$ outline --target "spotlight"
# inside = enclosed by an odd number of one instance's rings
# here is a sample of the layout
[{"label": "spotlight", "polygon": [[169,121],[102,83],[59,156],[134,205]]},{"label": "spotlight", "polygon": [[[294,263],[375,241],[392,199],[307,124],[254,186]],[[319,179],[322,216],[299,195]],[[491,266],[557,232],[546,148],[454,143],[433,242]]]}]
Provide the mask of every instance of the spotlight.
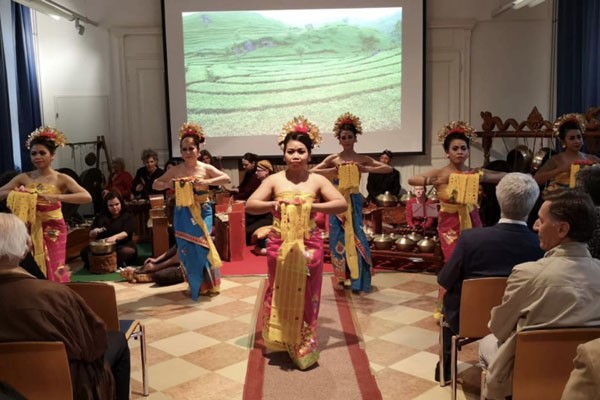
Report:
[{"label": "spotlight", "polygon": [[78,19],[75,19],[75,27],[78,32],[79,35],[83,35],[85,31],[85,26],[81,24],[80,19],[76,18]]}]

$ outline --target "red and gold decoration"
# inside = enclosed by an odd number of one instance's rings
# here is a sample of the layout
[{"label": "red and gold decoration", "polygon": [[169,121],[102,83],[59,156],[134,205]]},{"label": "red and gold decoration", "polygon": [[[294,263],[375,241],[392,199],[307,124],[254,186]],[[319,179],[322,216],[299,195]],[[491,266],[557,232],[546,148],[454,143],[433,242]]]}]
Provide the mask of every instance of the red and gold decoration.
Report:
[{"label": "red and gold decoration", "polygon": [[357,135],[362,133],[362,125],[361,121],[359,117],[350,113],[351,112],[346,112],[338,117],[334,125],[333,131],[336,138],[339,138],[340,133],[344,125],[350,125],[354,126]]},{"label": "red and gold decoration", "polygon": [[461,121],[453,121],[442,127],[438,133],[438,137],[439,141],[444,141],[447,136],[452,133],[460,133],[466,136],[469,140],[473,140],[477,137],[474,129],[469,123]]},{"label": "red and gold decoration", "polygon": [[54,128],[47,126],[43,126],[30,133],[28,136],[25,144],[27,149],[31,149],[31,143],[34,139],[39,138],[44,138],[53,142],[56,147],[64,147],[66,143],[66,138],[62,132]]},{"label": "red and gold decoration", "polygon": [[193,136],[197,136],[200,140],[205,139],[205,135],[202,126],[199,124],[191,122],[186,122],[180,127],[179,132],[179,137],[181,141],[184,137]]},{"label": "red and gold decoration", "polygon": [[277,142],[280,146],[283,143],[287,135],[291,133],[299,133],[308,135],[312,142],[313,146],[321,143],[322,139],[318,127],[303,116],[302,115],[295,117],[284,125],[279,136],[278,137]]}]

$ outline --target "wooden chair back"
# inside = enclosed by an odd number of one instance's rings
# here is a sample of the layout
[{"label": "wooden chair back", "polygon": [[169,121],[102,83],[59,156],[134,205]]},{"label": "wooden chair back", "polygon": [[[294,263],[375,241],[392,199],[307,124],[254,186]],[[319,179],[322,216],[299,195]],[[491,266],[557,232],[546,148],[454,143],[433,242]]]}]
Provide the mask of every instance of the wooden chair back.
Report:
[{"label": "wooden chair back", "polygon": [[551,400],[560,400],[573,367],[573,360],[576,355],[577,346],[589,341],[600,337],[600,327],[578,327],[576,328],[542,329],[524,330],[518,333],[517,337],[513,377],[513,398],[520,400],[536,400],[540,399]]},{"label": "wooden chair back", "polygon": [[104,321],[107,326],[107,330],[112,331],[119,331],[119,323],[117,307],[116,295],[114,287],[108,284],[99,282],[88,282],[84,283],[78,282],[66,284],[67,286],[81,296],[91,309]]},{"label": "wooden chair back", "polygon": [[70,371],[65,345],[61,342],[10,342],[8,343],[0,343],[0,380],[9,384],[25,397],[30,400],[69,400],[73,399],[72,387]]},{"label": "wooden chair back", "polygon": [[507,277],[491,277],[489,278],[482,278],[468,279],[463,282],[461,295],[459,336],[465,338],[481,338],[485,336],[489,333],[488,325],[491,309],[496,306],[501,304],[506,286]]}]

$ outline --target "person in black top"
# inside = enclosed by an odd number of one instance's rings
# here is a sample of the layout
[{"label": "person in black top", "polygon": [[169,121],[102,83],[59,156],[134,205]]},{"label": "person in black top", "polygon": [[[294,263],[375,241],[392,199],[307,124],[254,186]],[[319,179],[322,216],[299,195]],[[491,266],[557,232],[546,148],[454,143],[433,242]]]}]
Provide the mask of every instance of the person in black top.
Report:
[{"label": "person in black top", "polygon": [[[401,189],[400,180],[400,175],[398,170],[394,169],[391,173],[384,174],[376,173],[378,174],[369,173],[367,182],[368,200],[375,201],[377,196],[386,192],[386,191],[395,196],[399,195]],[[384,164],[389,165],[393,156],[392,152],[388,150],[384,150],[379,157],[379,161]]]},{"label": "person in black top", "polygon": [[[136,245],[133,238],[135,224],[133,216],[127,211],[123,210],[123,200],[119,193],[113,192],[109,192],[105,197],[103,201],[103,208],[100,214],[96,217],[91,226],[89,236],[91,240],[99,240],[103,239],[110,243],[116,243],[117,263],[119,266],[123,266],[137,258],[137,252]],[[86,269],[89,267],[89,246],[81,251],[80,255],[85,264]]]},{"label": "person in black top", "polygon": [[256,175],[258,156],[253,153],[245,153],[242,159],[242,165],[245,171],[245,174],[237,189],[234,189],[233,196],[235,200],[247,200],[260,185],[261,181]]},{"label": "person in black top", "polygon": [[163,175],[164,170],[158,167],[158,154],[153,150],[147,149],[142,152],[141,158],[145,166],[137,170],[132,186],[132,194],[137,198],[148,199],[150,194],[160,194],[164,192],[153,190],[152,185],[155,179]]}]

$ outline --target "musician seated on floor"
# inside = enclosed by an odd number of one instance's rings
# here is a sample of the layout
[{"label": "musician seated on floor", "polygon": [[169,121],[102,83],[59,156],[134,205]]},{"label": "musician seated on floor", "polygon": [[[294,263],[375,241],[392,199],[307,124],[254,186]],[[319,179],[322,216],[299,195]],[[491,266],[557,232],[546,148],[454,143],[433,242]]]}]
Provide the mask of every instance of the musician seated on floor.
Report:
[{"label": "musician seated on floor", "polygon": [[[133,238],[135,227],[134,216],[123,208],[124,203],[120,194],[115,192],[108,192],[103,200],[103,206],[102,210],[92,223],[89,235],[90,239],[95,241],[104,240],[108,243],[116,243],[117,265],[121,267],[133,262],[137,257],[137,248]],[[84,267],[89,269],[89,245],[80,252],[81,257],[84,262]]]},{"label": "musician seated on floor", "polygon": [[182,264],[177,253],[177,247],[174,245],[167,250],[166,252],[155,258],[147,258],[144,262],[143,266],[138,268],[131,267],[127,267],[120,270],[120,275],[130,283],[146,283],[153,282],[160,286],[167,286],[185,282],[185,269]]}]

